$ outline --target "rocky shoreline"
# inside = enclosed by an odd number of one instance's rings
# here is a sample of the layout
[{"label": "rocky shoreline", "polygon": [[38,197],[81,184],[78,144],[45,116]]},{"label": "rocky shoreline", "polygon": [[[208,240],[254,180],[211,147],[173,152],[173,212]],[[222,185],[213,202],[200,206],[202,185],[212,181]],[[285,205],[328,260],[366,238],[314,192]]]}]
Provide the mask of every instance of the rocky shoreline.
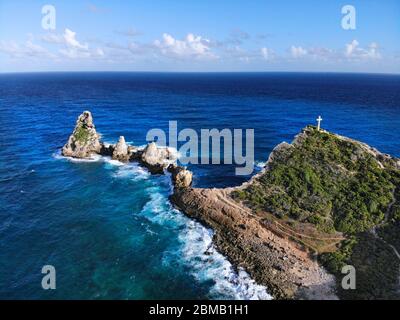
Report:
[{"label": "rocky shoreline", "polygon": [[80,159],[90,158],[94,153],[103,156],[108,156],[115,160],[125,163],[130,162],[137,162],[148,169],[153,174],[162,174],[166,171],[171,172],[174,185],[180,187],[189,187],[192,182],[192,173],[185,168],[176,165],[177,158],[174,150],[167,148],[157,146],[155,142],[150,143],[144,148],[128,145],[125,140],[124,136],[121,136],[116,144],[107,144],[99,140],[100,136],[96,131],[91,112],[85,111],[77,118],[75,129],[60,152],[63,156]]},{"label": "rocky shoreline", "polygon": [[234,202],[230,195],[234,188],[222,189],[207,189],[186,188],[182,189],[176,189],[170,200],[182,211],[189,216],[212,228],[215,233],[213,241],[219,251],[227,257],[235,266],[243,267],[258,284],[265,285],[272,296],[277,299],[338,299],[334,293],[335,281],[333,276],[328,274],[308,253],[287,238],[278,236],[272,232],[248,209]]},{"label": "rocky shoreline", "polygon": [[171,149],[159,147],[154,143],[149,143],[144,149],[126,144],[123,135],[116,144],[106,144],[100,141],[100,136],[96,131],[91,113],[86,111],[79,116],[74,130],[62,150],[62,155],[75,158],[88,158],[94,154],[109,156],[113,159],[123,162],[137,162],[148,169],[153,174],[171,173],[174,191],[170,198],[171,202],[185,214],[212,228],[215,233],[213,241],[219,251],[223,254],[237,267],[243,267],[257,283],[266,286],[272,296],[277,299],[337,299],[334,290],[334,278],[325,271],[309,253],[287,238],[278,236],[272,232],[247,208],[234,201],[229,194],[238,188],[216,189],[200,189],[191,187],[193,178],[192,172],[176,164],[176,157]]},{"label": "rocky shoreline", "polygon": [[[395,174],[400,169],[400,161],[381,153],[365,144],[348,138],[309,128],[304,129],[291,144],[281,143],[273,150],[263,171],[239,187],[220,189],[201,189],[192,187],[193,174],[184,167],[177,165],[176,151],[158,146],[153,142],[142,148],[128,145],[122,135],[116,144],[107,144],[100,141],[100,136],[96,131],[91,113],[86,110],[78,119],[74,130],[62,150],[62,155],[75,158],[89,158],[95,154],[106,156],[122,162],[136,162],[145,167],[153,174],[170,173],[173,186],[173,193],[170,197],[172,204],[188,216],[213,229],[214,233],[213,241],[217,249],[229,259],[234,266],[243,268],[259,284],[266,286],[270,294],[277,299],[338,299],[337,278],[325,270],[320,264],[319,253],[331,253],[347,238],[339,232],[320,231],[311,223],[287,219],[283,222],[267,211],[258,212],[248,203],[244,204],[235,194],[241,194],[245,198],[252,194],[246,193],[254,186],[256,192],[260,192],[260,183],[266,174],[270,174],[276,165],[285,165],[290,154],[302,147],[310,147],[310,138],[319,143],[331,143],[341,145],[349,167],[358,161],[370,161],[373,170],[379,174],[380,170],[391,170],[389,174]],[[321,169],[333,172],[336,177],[346,177],[348,170],[338,163],[334,162]],[[388,221],[390,211],[398,205],[395,197],[387,209],[386,219],[379,226]],[[328,155],[324,155],[317,160],[324,161]]]}]

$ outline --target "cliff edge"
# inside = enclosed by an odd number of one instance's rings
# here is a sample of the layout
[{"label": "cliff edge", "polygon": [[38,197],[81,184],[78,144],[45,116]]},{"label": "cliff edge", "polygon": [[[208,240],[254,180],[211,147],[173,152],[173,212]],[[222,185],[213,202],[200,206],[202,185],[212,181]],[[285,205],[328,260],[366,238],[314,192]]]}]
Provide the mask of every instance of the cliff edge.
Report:
[{"label": "cliff edge", "polygon": [[[219,251],[228,257],[234,265],[242,267],[260,284],[265,285],[274,297],[280,299],[400,299],[400,160],[380,152],[364,143],[309,126],[296,136],[292,143],[281,143],[273,150],[263,171],[239,187],[220,189],[201,189],[192,187],[193,174],[185,168],[177,165],[174,151],[151,142],[144,149],[128,145],[122,135],[116,145],[101,142],[89,110],[78,117],[74,131],[61,151],[63,155],[78,158],[87,158],[95,154],[101,154],[123,162],[135,161],[146,167],[153,175],[170,172],[174,189],[171,202],[187,215],[200,221],[215,231],[214,242]],[[343,276],[342,267],[352,265],[356,271],[356,289],[344,290],[341,285]]]},{"label": "cliff edge", "polygon": [[[344,299],[399,299],[400,236],[400,161],[360,142],[309,126],[296,136],[292,144],[282,143],[273,150],[263,171],[238,188],[216,189],[176,188],[171,200],[179,209],[200,221],[215,229],[215,245],[237,265],[243,266],[257,282],[266,285],[275,298],[333,299],[337,297]],[[356,271],[356,290],[344,290],[340,284],[344,276],[341,272],[344,265],[353,265]]]}]

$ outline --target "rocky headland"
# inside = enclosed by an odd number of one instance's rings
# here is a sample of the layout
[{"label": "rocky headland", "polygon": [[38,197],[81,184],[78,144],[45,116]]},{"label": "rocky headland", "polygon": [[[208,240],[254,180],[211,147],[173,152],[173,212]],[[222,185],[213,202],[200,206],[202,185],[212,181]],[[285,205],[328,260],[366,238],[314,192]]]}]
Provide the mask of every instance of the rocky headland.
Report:
[{"label": "rocky headland", "polygon": [[[157,146],[154,142],[142,148],[127,145],[123,136],[116,145],[104,144],[96,132],[90,112],[86,111],[78,118],[74,131],[61,151],[66,157],[87,158],[94,154],[106,155],[123,162],[135,161],[146,167],[153,175],[170,172],[174,190],[170,201],[188,216],[198,220],[214,230],[214,243],[220,252],[227,256],[235,266],[242,267],[260,284],[264,284],[276,299],[399,299],[400,293],[400,161],[360,142],[311,127],[305,128],[291,144],[282,143],[273,150],[263,171],[239,187],[220,189],[201,189],[192,187],[193,174],[185,168],[177,165],[175,153],[170,149]],[[357,272],[357,290],[343,290],[340,284],[343,276],[341,272],[343,265],[353,265]]]}]

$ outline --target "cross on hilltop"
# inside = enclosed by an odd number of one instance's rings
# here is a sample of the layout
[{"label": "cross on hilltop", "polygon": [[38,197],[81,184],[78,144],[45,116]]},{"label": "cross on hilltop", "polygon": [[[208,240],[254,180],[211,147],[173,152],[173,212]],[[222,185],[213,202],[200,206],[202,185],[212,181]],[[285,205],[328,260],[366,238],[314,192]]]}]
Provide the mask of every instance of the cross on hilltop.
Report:
[{"label": "cross on hilltop", "polygon": [[317,131],[320,131],[321,127],[321,123],[323,119],[322,119],[320,115],[316,120],[317,120]]}]

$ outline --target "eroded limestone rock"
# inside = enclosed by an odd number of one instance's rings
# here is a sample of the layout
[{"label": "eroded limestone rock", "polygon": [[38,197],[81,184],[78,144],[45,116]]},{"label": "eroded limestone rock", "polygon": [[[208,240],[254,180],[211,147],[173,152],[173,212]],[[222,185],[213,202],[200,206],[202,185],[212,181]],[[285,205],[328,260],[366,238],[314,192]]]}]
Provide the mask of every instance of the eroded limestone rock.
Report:
[{"label": "eroded limestone rock", "polygon": [[100,135],[96,131],[91,113],[89,111],[85,111],[78,117],[75,128],[72,134],[69,138],[67,142],[62,149],[62,155],[77,158],[89,158],[92,154],[96,153],[100,153],[102,147],[100,141]]},{"label": "eroded limestone rock", "polygon": [[168,167],[168,171],[171,172],[172,176],[172,181],[175,189],[181,189],[190,188],[192,184],[193,180],[193,173],[184,167],[177,166],[173,164]]},{"label": "eroded limestone rock", "polygon": [[115,146],[114,149],[112,156],[113,159],[125,162],[129,161],[130,155],[129,157],[128,146],[126,143],[124,136],[120,136],[119,140]]},{"label": "eroded limestone rock", "polygon": [[152,142],[153,143],[148,144],[141,155],[141,162],[153,173],[162,173],[170,164],[176,160],[175,156],[170,149],[157,147],[156,143]]}]

